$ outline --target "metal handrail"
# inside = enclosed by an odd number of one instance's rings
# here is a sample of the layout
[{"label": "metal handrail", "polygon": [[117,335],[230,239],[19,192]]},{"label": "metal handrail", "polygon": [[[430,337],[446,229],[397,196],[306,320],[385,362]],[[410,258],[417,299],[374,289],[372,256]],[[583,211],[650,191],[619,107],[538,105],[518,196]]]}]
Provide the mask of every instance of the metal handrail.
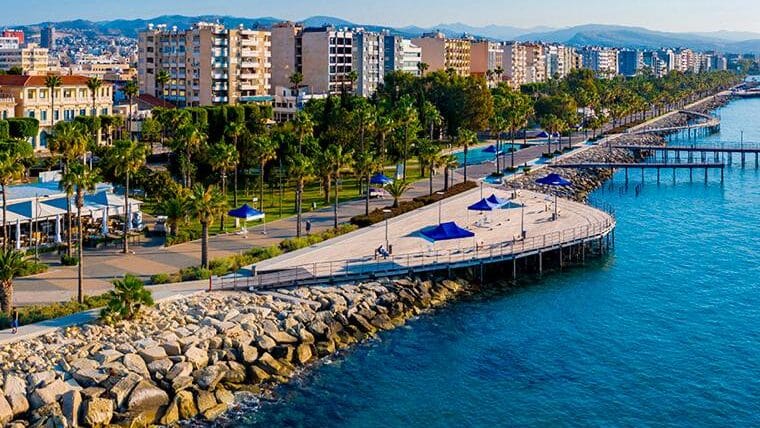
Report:
[{"label": "metal handrail", "polygon": [[540,252],[603,237],[615,227],[614,213],[610,213],[610,219],[522,239],[515,238],[496,243],[472,246],[448,250],[434,250],[396,255],[385,258],[368,257],[317,262],[289,267],[281,270],[262,272],[253,277],[246,277],[244,281],[238,277],[218,279],[215,288],[227,288],[224,284],[232,282],[235,288],[239,287],[243,281],[246,288],[269,288],[312,281],[333,281],[339,278],[400,275],[416,271],[424,271],[437,270],[449,267],[459,267],[481,263],[485,264],[515,258],[520,254]]}]

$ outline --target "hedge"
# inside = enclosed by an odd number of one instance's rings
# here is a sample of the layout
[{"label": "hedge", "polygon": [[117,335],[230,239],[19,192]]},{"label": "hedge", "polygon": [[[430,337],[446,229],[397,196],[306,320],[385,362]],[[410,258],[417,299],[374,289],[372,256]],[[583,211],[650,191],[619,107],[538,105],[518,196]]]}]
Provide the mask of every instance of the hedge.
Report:
[{"label": "hedge", "polygon": [[[20,324],[25,325],[62,317],[88,310],[105,306],[108,300],[108,295],[103,295],[99,296],[85,296],[83,304],[80,304],[73,300],[65,303],[56,303],[48,305],[43,305],[27,306],[18,308]],[[5,314],[0,314],[0,329],[5,329],[9,328],[11,319]]]},{"label": "hedge", "polygon": [[10,138],[9,131],[9,125],[7,121],[5,120],[0,120],[0,140],[5,140],[9,138]]},{"label": "hedge", "polygon": [[8,118],[7,120],[9,131],[9,135],[11,138],[22,139],[32,138],[37,136],[39,132],[39,121],[34,118]]}]

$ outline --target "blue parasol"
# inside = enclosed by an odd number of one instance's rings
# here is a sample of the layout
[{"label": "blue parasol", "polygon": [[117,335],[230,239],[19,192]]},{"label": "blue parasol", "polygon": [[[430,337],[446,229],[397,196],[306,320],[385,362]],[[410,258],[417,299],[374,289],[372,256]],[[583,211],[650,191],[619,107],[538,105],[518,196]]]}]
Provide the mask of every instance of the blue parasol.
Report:
[{"label": "blue parasol", "polygon": [[394,180],[388,177],[381,173],[378,173],[373,176],[372,176],[370,180],[370,184],[375,185],[379,185],[384,186],[393,183]]},{"label": "blue parasol", "polygon": [[508,203],[508,200],[497,197],[495,194],[493,194],[485,200],[491,204],[496,206],[500,206],[505,204]]},{"label": "blue parasol", "polygon": [[483,150],[484,153],[499,154],[503,153],[502,152],[502,151],[497,149],[495,145],[491,145],[489,146]]},{"label": "blue parasol", "polygon": [[421,232],[422,235],[433,241],[438,241],[460,239],[474,237],[474,233],[460,227],[454,222],[449,222],[447,223],[443,223],[437,226],[426,229]]},{"label": "blue parasol", "polygon": [[247,221],[259,220],[265,217],[264,213],[251,207],[247,204],[244,205],[238,208],[229,211],[228,214],[232,217],[243,219]]},{"label": "blue parasol", "polygon": [[497,206],[491,203],[486,199],[481,199],[481,200],[474,204],[468,207],[468,210],[473,211],[491,211],[495,209],[496,207]]},{"label": "blue parasol", "polygon": [[[566,179],[555,173],[551,173],[544,177],[535,180],[536,183],[542,185],[559,187],[562,186],[568,186],[572,185],[572,182]],[[558,219],[558,196],[555,192],[555,202],[554,206],[555,210],[554,216],[554,220]]]}]

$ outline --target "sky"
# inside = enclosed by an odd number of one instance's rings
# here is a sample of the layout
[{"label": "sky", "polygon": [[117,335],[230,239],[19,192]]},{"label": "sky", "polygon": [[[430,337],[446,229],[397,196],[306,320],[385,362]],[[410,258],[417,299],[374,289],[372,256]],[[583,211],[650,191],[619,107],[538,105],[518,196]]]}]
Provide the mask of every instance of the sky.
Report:
[{"label": "sky", "polygon": [[217,14],[250,17],[272,16],[279,18],[295,20],[317,15],[335,16],[360,24],[374,24],[398,27],[412,25],[428,27],[438,24],[459,22],[476,26],[495,24],[529,28],[537,26],[562,27],[591,23],[639,26],[662,31],[715,31],[720,30],[760,32],[760,1],[756,0],[370,0],[96,0],[0,0],[3,4],[0,16],[0,25],[7,26],[73,19],[104,20],[123,18],[150,18],[165,14],[197,15],[202,14]]}]

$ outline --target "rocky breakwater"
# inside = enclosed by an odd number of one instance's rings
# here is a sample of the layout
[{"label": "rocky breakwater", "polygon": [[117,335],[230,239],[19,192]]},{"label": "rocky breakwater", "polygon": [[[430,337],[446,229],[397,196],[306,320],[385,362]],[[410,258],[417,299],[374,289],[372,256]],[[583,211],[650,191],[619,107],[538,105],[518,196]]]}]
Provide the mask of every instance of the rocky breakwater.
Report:
[{"label": "rocky breakwater", "polygon": [[285,382],[309,364],[374,335],[379,331],[398,327],[411,317],[442,304],[464,291],[464,283],[448,280],[398,279],[351,285],[320,287],[303,287],[268,293],[211,293],[160,304],[146,311],[140,320],[112,325],[87,325],[67,328],[38,338],[0,347],[0,368],[3,372],[0,399],[0,426],[75,427],[102,427],[114,424],[134,426],[169,425],[196,417],[212,421],[234,404],[237,394],[264,394],[275,384]]}]

